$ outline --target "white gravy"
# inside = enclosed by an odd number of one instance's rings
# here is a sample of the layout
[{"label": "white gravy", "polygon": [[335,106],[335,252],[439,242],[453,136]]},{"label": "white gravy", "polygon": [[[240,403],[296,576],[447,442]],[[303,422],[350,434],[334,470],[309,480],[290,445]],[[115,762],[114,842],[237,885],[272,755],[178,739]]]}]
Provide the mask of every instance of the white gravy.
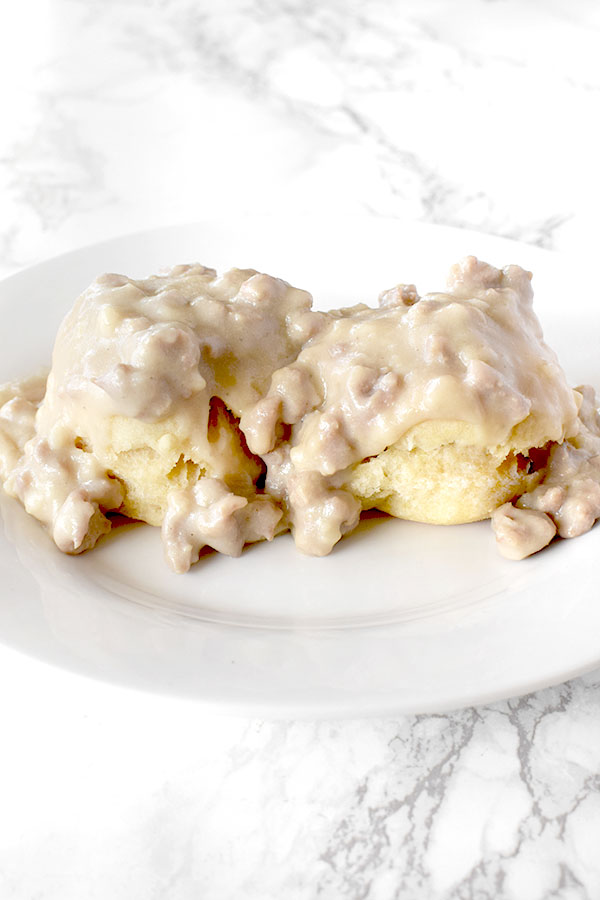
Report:
[{"label": "white gravy", "polygon": [[503,448],[526,453],[535,434],[554,444],[543,481],[536,489],[494,512],[493,523],[501,553],[519,559],[549,542],[556,531],[565,538],[581,534],[600,516],[600,425],[592,389],[570,390],[553,351],[547,347],[532,307],[531,275],[515,265],[500,270],[469,257],[452,269],[446,292],[418,296],[414,285],[400,285],[382,294],[377,310],[363,305],[330,313],[313,312],[310,295],[266,274],[235,269],[220,275],[202,266],[178,266],[162,275],[136,281],[119,275],[103,275],[83,293],[59,330],[47,385],[39,378],[0,387],[0,479],[7,490],[47,527],[60,549],[73,554],[89,548],[111,527],[105,513],[121,508],[123,487],[102,462],[111,441],[111,421],[118,416],[146,423],[179,422],[196,447],[208,449],[210,402],[216,395],[238,418],[250,450],[266,460],[266,489],[241,498],[228,488],[219,472],[188,488],[171,490],[162,529],[167,560],[176,571],[185,571],[206,545],[236,556],[246,542],[272,537],[277,531],[290,526],[299,548],[322,556],[357,523],[362,505],[344,486],[353,467],[390,446],[424,422],[461,422],[470,441],[501,453]]}]

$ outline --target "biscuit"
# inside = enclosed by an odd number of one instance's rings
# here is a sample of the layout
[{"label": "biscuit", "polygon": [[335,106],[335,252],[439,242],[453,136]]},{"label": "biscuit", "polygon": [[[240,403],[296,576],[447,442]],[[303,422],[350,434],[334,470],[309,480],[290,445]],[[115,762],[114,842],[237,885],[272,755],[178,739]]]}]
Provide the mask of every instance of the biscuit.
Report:
[{"label": "biscuit", "polygon": [[[312,296],[276,278],[250,270],[233,269],[220,275],[202,265],[176,266],[163,275],[137,280],[120,275],[102,275],[80,296],[58,332],[44,398],[20,430],[15,408],[6,429],[6,488],[43,522],[67,552],[82,552],[111,527],[106,514],[114,511],[156,525],[170,523],[163,533],[168,560],[180,572],[196,560],[201,547],[192,531],[172,510],[188,509],[190,521],[206,521],[203,532],[237,553],[240,539],[272,538],[282,514],[274,503],[261,495],[265,464],[249,451],[239,425],[239,416],[265,394],[273,371],[295,359],[300,348],[320,327],[324,315],[311,311]],[[27,439],[17,448],[12,436],[27,432]],[[223,517],[222,527],[213,527],[218,516]],[[222,537],[235,530],[235,540]],[[198,483],[211,482],[198,491]]]},{"label": "biscuit", "polygon": [[495,508],[538,484],[550,444],[561,442],[577,431],[580,395],[570,388],[554,354],[543,341],[542,330],[532,307],[531,274],[515,265],[500,270],[469,256],[451,270],[447,291],[419,297],[413,285],[400,285],[381,294],[379,309],[361,306],[333,312],[327,326],[305,345],[294,362],[274,374],[269,392],[241,421],[251,450],[266,459],[268,490],[284,505],[299,548],[322,556],[356,523],[360,509],[375,507],[404,518],[440,524],[463,523],[489,517]]}]

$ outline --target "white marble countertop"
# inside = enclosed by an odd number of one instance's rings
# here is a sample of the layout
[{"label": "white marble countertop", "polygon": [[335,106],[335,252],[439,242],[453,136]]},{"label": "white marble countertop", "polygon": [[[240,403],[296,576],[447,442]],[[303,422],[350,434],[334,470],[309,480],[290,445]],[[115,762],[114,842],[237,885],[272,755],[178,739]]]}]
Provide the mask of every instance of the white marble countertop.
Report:
[{"label": "white marble countertop", "polygon": [[[4,109],[0,141],[0,273],[5,274],[77,246],[137,229],[256,210],[280,215],[337,210],[394,215],[482,230],[577,253],[597,252],[599,63],[600,7],[593,0],[530,2],[511,0],[387,0],[309,2],[305,0],[40,0],[11,7],[5,16],[0,71]],[[0,745],[0,895],[3,900],[197,900],[299,900],[538,899],[600,898],[600,671],[520,699],[444,715],[334,722],[267,722],[206,715],[190,702],[164,699],[96,683],[48,667],[4,647],[0,651],[2,741]]]}]

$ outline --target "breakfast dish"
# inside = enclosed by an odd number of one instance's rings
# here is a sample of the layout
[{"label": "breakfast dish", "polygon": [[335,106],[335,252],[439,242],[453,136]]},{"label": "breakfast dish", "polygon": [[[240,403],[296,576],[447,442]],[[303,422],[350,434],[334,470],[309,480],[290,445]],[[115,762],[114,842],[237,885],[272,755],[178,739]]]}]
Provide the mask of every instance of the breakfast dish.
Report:
[{"label": "breakfast dish", "polygon": [[102,275],[83,293],[59,329],[45,393],[16,385],[6,385],[0,419],[5,425],[0,450],[6,489],[48,528],[60,550],[74,554],[90,548],[111,526],[107,513],[116,512],[163,527],[166,557],[176,571],[185,571],[205,544],[235,556],[247,541],[273,537],[283,512],[255,487],[265,465],[249,452],[237,423],[240,413],[264,394],[273,371],[293,359],[323,318],[310,310],[311,296],[274,278],[251,271],[232,270],[220,276],[203,266],[176,266],[165,275],[136,281],[117,275]]},{"label": "breakfast dish", "polygon": [[[363,306],[330,314],[330,321],[303,349],[296,360],[274,375],[268,394],[241,420],[250,448],[267,461],[267,490],[283,502],[297,543],[303,551],[319,555],[329,552],[341,535],[355,526],[360,509],[378,508],[398,517],[437,524],[456,524],[488,518],[497,507],[535,487],[542,479],[550,448],[577,432],[579,395],[571,390],[553,352],[546,345],[532,306],[531,276],[517,265],[500,270],[469,256],[450,271],[447,293],[431,293],[419,299],[414,286],[401,285],[381,295],[379,310]],[[291,426],[291,434],[278,439],[282,424]]]},{"label": "breakfast dish", "polygon": [[[124,686],[190,699],[210,709],[247,715],[328,717],[436,712],[521,694],[573,677],[600,664],[598,650],[597,527],[574,540],[554,539],[548,549],[515,563],[498,554],[489,520],[448,527],[417,523],[377,513],[363,514],[355,531],[340,541],[330,555],[316,559],[297,552],[291,532],[249,545],[238,559],[207,552],[185,577],[176,577],[164,562],[159,530],[109,514],[114,534],[75,558],[59,552],[37,520],[0,489],[0,658],[21,652],[43,664]],[[223,273],[232,261],[278,275],[313,292],[317,308],[333,309],[367,302],[375,307],[378,294],[401,279],[415,281],[420,291],[443,290],[450,265],[470,251],[486,261],[518,262],[534,273],[535,309],[542,322],[546,341],[557,353],[569,384],[600,384],[597,349],[600,334],[593,259],[581,254],[575,258],[484,234],[387,218],[343,215],[278,220],[237,217],[149,231],[86,247],[27,269],[0,283],[0,384],[37,371],[50,357],[59,325],[82,289],[100,272],[114,270],[140,277],[172,261],[202,257]],[[28,402],[39,400],[34,383],[28,387]]]},{"label": "breakfast dish", "polygon": [[361,305],[325,313],[312,310],[312,296],[279,279],[250,270],[231,270],[221,275],[200,265],[176,266],[163,275],[137,280],[118,275],[102,275],[82,294],[58,331],[48,383],[39,378],[0,387],[0,475],[5,490],[46,526],[58,547],[69,554],[90,549],[111,527],[112,512],[161,526],[166,559],[175,572],[185,572],[207,546],[235,557],[246,543],[266,540],[289,528],[300,551],[325,556],[343,535],[356,528],[362,509],[377,508],[400,518],[437,524],[467,523],[490,517],[503,555],[521,559],[549,543],[556,532],[569,538],[589,530],[600,513],[600,423],[592,389],[571,390],[532,308],[531,274],[516,265],[500,270],[469,256],[451,269],[446,292],[419,296],[414,285],[399,285],[382,293],[378,309]]}]

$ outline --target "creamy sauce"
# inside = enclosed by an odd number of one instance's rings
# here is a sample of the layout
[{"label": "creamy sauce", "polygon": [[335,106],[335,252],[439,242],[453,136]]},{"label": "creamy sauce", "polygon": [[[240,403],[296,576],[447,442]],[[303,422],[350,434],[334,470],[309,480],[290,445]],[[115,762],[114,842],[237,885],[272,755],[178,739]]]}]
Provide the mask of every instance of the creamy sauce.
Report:
[{"label": "creamy sauce", "polygon": [[[120,275],[102,275],[82,294],[58,331],[45,397],[35,412],[43,391],[32,398],[28,385],[6,385],[0,399],[0,466],[6,492],[20,499],[27,510],[47,526],[61,550],[80,553],[111,527],[104,513],[119,509],[123,499],[122,487],[110,472],[118,424],[127,419],[150,425],[168,421],[168,431],[160,438],[166,446],[177,442],[175,435],[185,434],[186,449],[205,460],[215,481],[230,476],[232,456],[211,430],[212,399],[218,396],[237,417],[266,393],[272,372],[295,358],[300,348],[320,328],[325,316],[311,310],[312,296],[278,279],[249,270],[234,269],[218,277],[214,270],[198,265],[174,267],[167,274],[136,281]],[[248,497],[237,497],[238,506],[250,508],[232,520],[227,503],[209,504],[211,520],[222,513],[224,530],[235,520],[244,539],[251,540],[255,532],[266,538],[270,532],[266,504],[260,503],[260,516]],[[186,528],[173,525],[182,500],[169,501],[168,522],[163,533],[167,558],[178,570],[187,551]],[[196,527],[206,505],[202,490],[188,497],[189,528]],[[258,472],[255,462],[247,458],[246,492],[251,494]],[[228,553],[239,544],[230,540]],[[235,473],[242,484],[243,471]]]},{"label": "creamy sauce", "polygon": [[[363,305],[330,313],[313,312],[310,295],[266,274],[234,269],[220,276],[203,266],[177,266],[164,275],[136,281],[119,275],[101,276],[79,299],[59,330],[45,393],[43,378],[0,387],[0,480],[49,530],[60,549],[74,554],[90,547],[111,527],[106,514],[123,507],[123,486],[112,470],[116,423],[125,421],[169,428],[160,439],[180,452],[175,435],[185,434],[182,463],[188,450],[206,462],[194,483],[170,488],[161,527],[167,561],[177,571],[186,571],[206,546],[237,556],[246,542],[267,539],[289,526],[301,550],[321,556],[357,524],[362,506],[347,484],[354,467],[403,439],[419,441],[423,423],[460,423],[465,444],[481,445],[494,454],[523,453],[551,442],[552,449],[543,481],[534,491],[494,512],[493,524],[502,553],[520,559],[549,542],[556,532],[568,538],[587,530],[600,515],[600,427],[592,391],[572,392],[553,352],[546,345],[532,306],[531,275],[515,265],[500,270],[469,257],[453,268],[446,292],[418,296],[414,285],[399,285],[381,294],[378,310]],[[231,487],[231,460],[210,429],[214,397],[236,417],[250,450],[266,461],[266,489],[257,486],[258,464],[242,454],[239,490]]]},{"label": "creamy sauce", "polygon": [[523,509],[510,503],[506,503],[495,510],[491,517],[492,526],[500,552],[508,559],[521,560],[547,546],[556,534],[556,526],[549,516],[540,511]]},{"label": "creamy sauce", "polygon": [[[594,390],[589,385],[578,388],[582,396],[578,433],[563,443],[552,448],[541,484],[532,491],[521,496],[514,505],[506,504],[494,513],[492,520],[500,551],[509,558],[522,558],[541,549],[550,542],[556,533],[563,538],[572,538],[587,532],[600,516],[600,417]],[[520,524],[516,530],[509,524],[516,521]],[[548,524],[543,527],[539,524],[545,520]]]},{"label": "creamy sauce", "polygon": [[265,539],[272,540],[282,517],[282,511],[267,497],[257,496],[251,501],[230,492],[221,480],[210,478],[203,478],[192,487],[170,493],[168,507],[162,526],[162,534],[168,562],[176,572],[185,572],[199,557],[200,551],[205,545],[230,556],[239,556],[245,544]]},{"label": "creamy sauce", "polygon": [[[268,490],[282,502],[299,546],[306,552],[321,555],[328,552],[343,533],[355,526],[361,505],[344,486],[353,467],[366,458],[378,455],[423,422],[458,421],[468,428],[469,442],[498,451],[510,447],[516,452],[529,450],[534,433],[542,445],[548,441],[560,441],[577,430],[577,397],[569,387],[554,353],[543,342],[540,325],[533,311],[530,275],[515,265],[501,271],[470,257],[451,271],[447,293],[429,294],[418,300],[414,286],[400,286],[383,294],[381,308],[358,307],[330,315],[329,323],[306,345],[294,362],[275,373],[266,396],[240,419],[251,450],[266,459]],[[291,426],[291,433],[282,440],[283,425]]]},{"label": "creamy sauce", "polygon": [[44,396],[46,388],[46,376],[32,376],[22,381],[0,385],[0,483],[4,482],[20,460],[25,445],[35,434],[35,419],[38,407]]}]

